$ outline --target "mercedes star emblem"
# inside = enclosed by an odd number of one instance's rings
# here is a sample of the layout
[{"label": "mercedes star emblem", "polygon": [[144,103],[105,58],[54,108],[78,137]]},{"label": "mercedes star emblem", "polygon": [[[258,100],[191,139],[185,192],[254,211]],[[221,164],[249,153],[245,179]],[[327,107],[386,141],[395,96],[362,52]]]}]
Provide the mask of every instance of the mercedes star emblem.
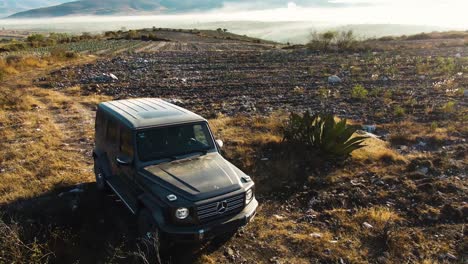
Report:
[{"label": "mercedes star emblem", "polygon": [[227,209],[228,205],[226,199],[225,201],[219,202],[217,204],[217,212],[220,214],[224,213]]}]

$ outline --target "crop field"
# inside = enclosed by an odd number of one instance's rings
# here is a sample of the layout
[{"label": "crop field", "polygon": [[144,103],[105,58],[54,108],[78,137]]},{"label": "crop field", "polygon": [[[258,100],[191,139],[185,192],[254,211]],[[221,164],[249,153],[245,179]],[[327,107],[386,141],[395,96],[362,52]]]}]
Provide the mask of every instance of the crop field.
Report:
[{"label": "crop field", "polygon": [[[0,66],[4,68],[0,89],[0,170],[0,231],[0,263],[144,263],[136,236],[136,217],[129,212],[117,196],[100,194],[95,187],[91,152],[94,138],[94,117],[97,103],[114,99],[138,97],[160,97],[207,117],[216,138],[224,140],[223,156],[254,178],[260,207],[254,221],[228,239],[212,241],[199,246],[177,245],[161,253],[165,263],[467,263],[468,175],[468,47],[465,39],[444,38],[442,33],[438,39],[370,41],[371,48],[361,51],[316,51],[303,46],[291,46],[254,40],[230,34],[219,38],[219,32],[194,33],[170,30],[158,30],[159,41],[121,40],[113,39],[84,41],[22,51],[5,57]],[[316,113],[332,113],[360,129],[355,134],[368,136],[363,147],[344,160],[313,155],[283,139],[290,111],[302,112],[307,110]],[[69,58],[47,57],[55,47],[79,52],[79,57]]]}]

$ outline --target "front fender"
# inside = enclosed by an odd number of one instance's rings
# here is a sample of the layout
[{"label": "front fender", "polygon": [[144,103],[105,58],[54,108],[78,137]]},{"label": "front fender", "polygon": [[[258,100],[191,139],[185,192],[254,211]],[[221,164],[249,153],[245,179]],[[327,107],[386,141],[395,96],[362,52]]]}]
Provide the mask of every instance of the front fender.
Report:
[{"label": "front fender", "polygon": [[148,193],[144,193],[138,197],[139,202],[140,200],[140,205],[141,205],[139,209],[140,210],[143,208],[141,207],[145,208],[151,212],[151,214],[156,222],[158,226],[160,226],[164,224],[166,220],[164,213],[166,211],[164,207],[153,197],[149,194]]}]

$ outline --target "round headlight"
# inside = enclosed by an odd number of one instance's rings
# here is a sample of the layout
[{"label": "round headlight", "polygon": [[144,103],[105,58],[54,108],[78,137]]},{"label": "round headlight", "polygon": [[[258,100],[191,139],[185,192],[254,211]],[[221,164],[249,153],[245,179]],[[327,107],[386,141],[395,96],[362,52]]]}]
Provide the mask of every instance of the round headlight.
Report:
[{"label": "round headlight", "polygon": [[253,191],[254,190],[251,189],[247,190],[246,195],[246,204],[248,204],[251,200],[252,202],[253,196]]},{"label": "round headlight", "polygon": [[189,215],[189,210],[186,208],[181,207],[183,208],[178,208],[175,213],[176,218],[180,219],[181,220],[186,219]]}]

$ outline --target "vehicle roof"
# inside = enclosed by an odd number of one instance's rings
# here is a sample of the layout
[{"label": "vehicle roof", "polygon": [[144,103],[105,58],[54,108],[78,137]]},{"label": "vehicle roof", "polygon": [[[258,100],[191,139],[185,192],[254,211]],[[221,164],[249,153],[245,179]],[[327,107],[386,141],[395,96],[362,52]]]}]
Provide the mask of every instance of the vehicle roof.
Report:
[{"label": "vehicle roof", "polygon": [[100,103],[98,107],[127,125],[129,127],[133,129],[174,124],[195,122],[200,121],[207,121],[204,118],[190,111],[160,99],[154,98],[141,98],[137,99],[132,99],[112,101]]}]

